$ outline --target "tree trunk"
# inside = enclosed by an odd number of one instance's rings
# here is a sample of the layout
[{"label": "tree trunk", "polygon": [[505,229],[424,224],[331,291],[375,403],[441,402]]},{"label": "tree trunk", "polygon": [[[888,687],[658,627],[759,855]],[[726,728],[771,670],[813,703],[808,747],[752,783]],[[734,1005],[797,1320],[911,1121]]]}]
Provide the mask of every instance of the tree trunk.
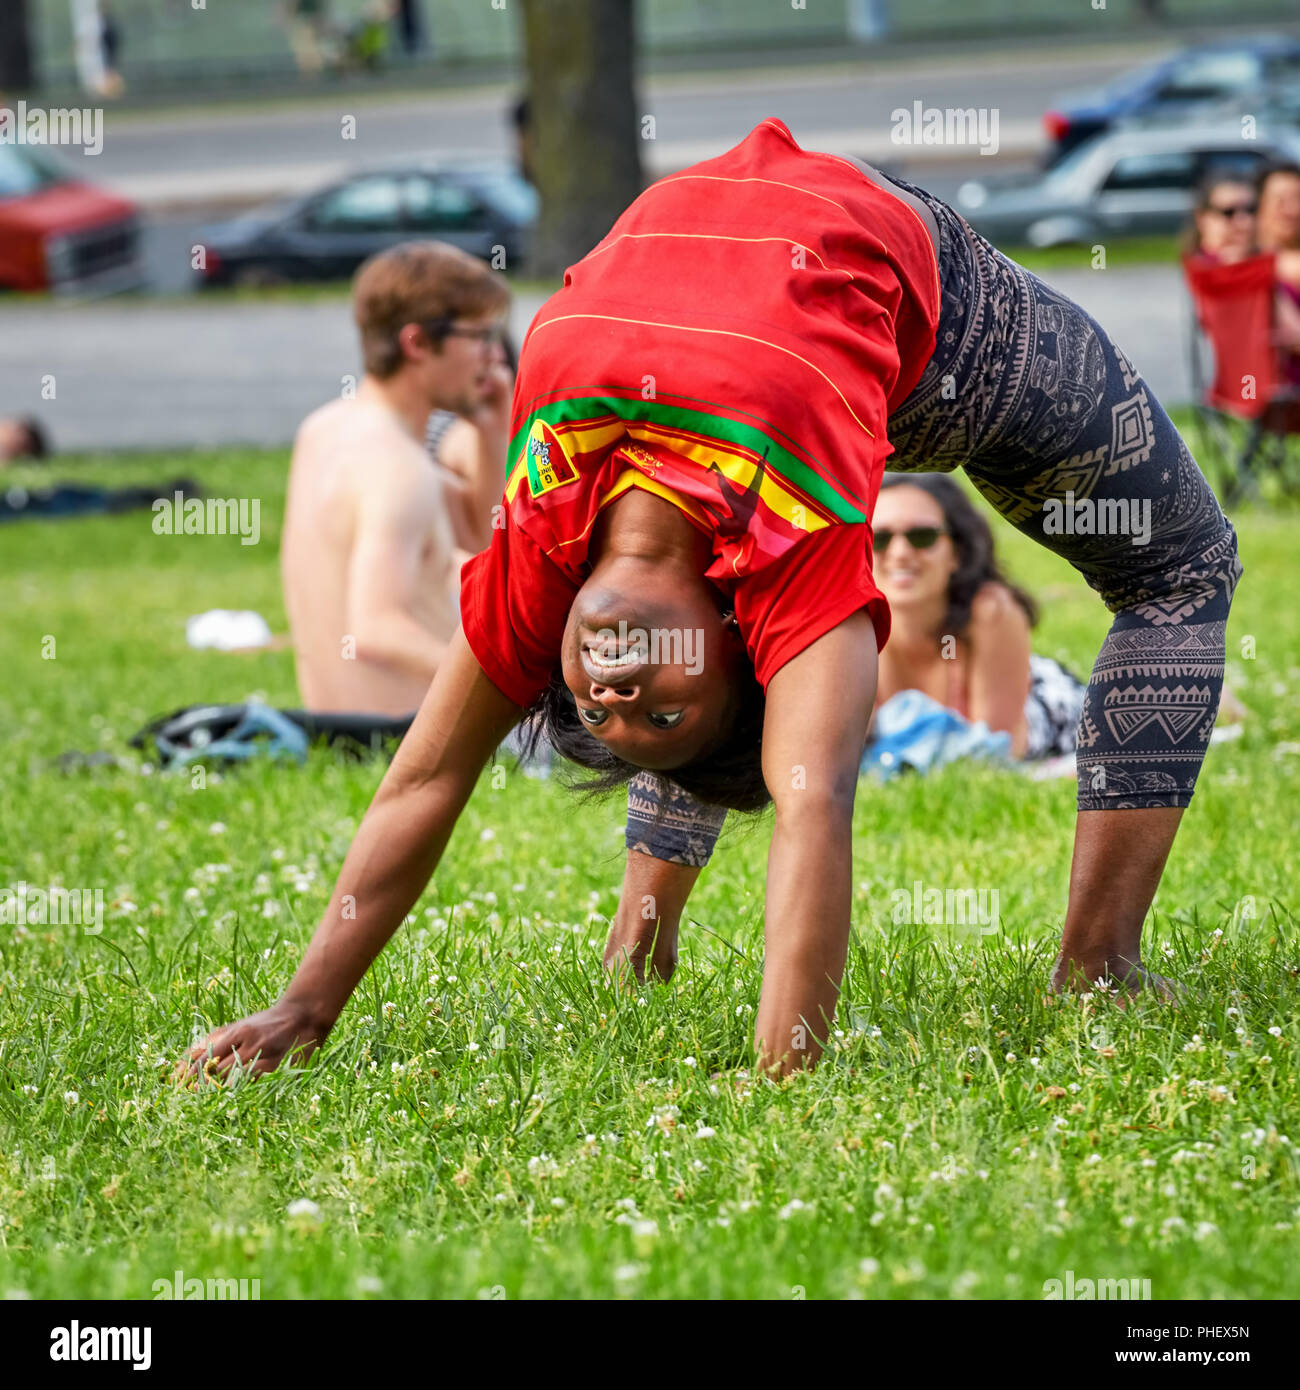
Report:
[{"label": "tree trunk", "polygon": [[523,0],[525,57],[530,110],[529,164],[541,197],[540,215],[529,259],[529,272],[542,277],[558,277],[565,268],[582,257],[606,234],[615,219],[642,190],[641,135],[635,89],[635,0]]},{"label": "tree trunk", "polygon": [[30,89],[34,84],[34,67],[28,11],[28,0],[3,0],[4,15],[0,25],[0,93],[20,92]]}]

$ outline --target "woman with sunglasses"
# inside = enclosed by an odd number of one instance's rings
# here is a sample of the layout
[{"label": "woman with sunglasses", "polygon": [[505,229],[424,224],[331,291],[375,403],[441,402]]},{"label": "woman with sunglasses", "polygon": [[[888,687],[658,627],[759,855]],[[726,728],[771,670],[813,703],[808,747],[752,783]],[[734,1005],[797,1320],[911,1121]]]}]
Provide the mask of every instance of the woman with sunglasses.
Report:
[{"label": "woman with sunglasses", "polygon": [[1196,191],[1191,218],[1184,234],[1183,255],[1196,256],[1213,263],[1234,264],[1257,253],[1256,236],[1257,195],[1251,180],[1229,171],[1212,172],[1202,182]]},{"label": "woman with sunglasses", "polygon": [[1265,164],[1252,183],[1233,172],[1211,172],[1199,187],[1184,240],[1184,254],[1212,264],[1231,265],[1260,254],[1273,255],[1277,289],[1274,314],[1274,338],[1280,350],[1283,375],[1291,386],[1300,385],[1300,166],[1287,163]]},{"label": "woman with sunglasses", "polygon": [[213,1032],[184,1065],[228,1070],[238,1058],[262,1071],[324,1039],[360,978],[422,892],[489,757],[525,713],[560,751],[610,783],[632,782],[624,896],[605,951],[608,965],[667,974],[675,960],[677,923],[722,808],[776,807],[767,875],[764,971],[754,1038],[760,1068],[786,1072],[815,1062],[835,1013],[851,928],[853,802],[890,609],[872,574],[872,519],[883,468],[966,473],[1000,514],[1076,566],[1116,616],[1093,673],[1080,728],[1079,821],[1056,987],[1164,987],[1140,961],[1140,932],[1202,760],[1222,688],[1227,610],[1239,572],[1235,536],[1178,434],[1132,364],[1083,310],[998,253],[940,200],[849,158],[803,151],[780,120],[768,119],[728,153],[659,181],[638,198],[534,318],[520,356],[506,494],[490,547],[462,573],[462,627],[353,842],[328,909],[286,993],[273,1008]]},{"label": "woman with sunglasses", "polygon": [[1038,610],[1030,595],[1008,580],[998,565],[990,527],[960,487],[945,474],[885,474],[873,517],[875,575],[892,611],[891,640],[880,654],[877,707],[901,691],[918,690],[969,720],[1010,735],[1012,756],[1030,760],[1073,751],[1085,687],[1055,661],[1032,653],[1030,635]]}]

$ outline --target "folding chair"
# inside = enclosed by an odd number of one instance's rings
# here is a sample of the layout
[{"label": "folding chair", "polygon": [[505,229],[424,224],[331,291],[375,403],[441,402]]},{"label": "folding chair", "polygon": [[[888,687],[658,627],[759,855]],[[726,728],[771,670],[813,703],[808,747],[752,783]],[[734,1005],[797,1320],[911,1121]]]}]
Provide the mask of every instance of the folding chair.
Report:
[{"label": "folding chair", "polygon": [[[1256,491],[1253,463],[1275,449],[1277,465],[1285,455],[1287,434],[1300,433],[1300,391],[1285,382],[1281,353],[1275,342],[1275,258],[1270,254],[1255,256],[1235,264],[1216,264],[1191,256],[1182,261],[1193,305],[1194,321],[1190,338],[1192,372],[1203,427],[1231,460],[1232,440],[1224,416],[1247,424],[1246,437],[1234,462],[1234,487]],[[1213,353],[1213,376],[1205,371],[1201,335]]]}]

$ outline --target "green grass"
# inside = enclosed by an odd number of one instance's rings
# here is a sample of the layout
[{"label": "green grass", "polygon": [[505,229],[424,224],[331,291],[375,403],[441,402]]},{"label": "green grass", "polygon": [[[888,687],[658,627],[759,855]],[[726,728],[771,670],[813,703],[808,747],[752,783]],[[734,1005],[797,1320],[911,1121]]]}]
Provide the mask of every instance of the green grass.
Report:
[{"label": "green grass", "polygon": [[[1105,241],[1105,269],[1145,265],[1178,266],[1180,256],[1177,236],[1169,235],[1111,237]],[[1011,259],[1037,275],[1065,269],[1083,270],[1101,268],[1093,265],[1093,243],[1042,248],[1000,243],[998,249]]]},{"label": "green grass", "polygon": [[[1149,958],[1190,988],[1182,1008],[1056,999],[1044,990],[1064,909],[1074,788],[971,765],[886,787],[865,783],[858,800],[852,947],[836,1045],[817,1071],[776,1085],[753,1078],[748,1046],[760,984],[765,821],[730,829],[691,903],[675,982],[620,997],[602,981],[599,952],[621,874],[618,804],[577,811],[559,787],[510,772],[501,790],[484,779],[427,894],[372,971],[312,1066],[230,1089],[175,1090],[165,1074],[193,1033],[270,1002],[289,979],[383,768],[314,754],[305,768],[255,766],[195,780],[146,766],[124,741],[148,717],[200,699],[296,700],[290,655],[225,656],[186,649],[183,619],[210,607],[254,607],[283,628],[276,560],[286,455],[247,452],[58,464],[58,474],[134,482],[196,475],[217,495],[261,497],[262,541],[153,535],[148,514],[4,527],[0,587],[6,778],[0,796],[0,882],[104,889],[103,934],[41,924],[0,930],[0,1293],[146,1298],[171,1277],[259,1279],[261,1297],[439,1296],[1040,1297],[1048,1278],[1149,1278],[1154,1298],[1295,1296],[1299,1201],[1294,840],[1300,665],[1293,512],[1238,514],[1245,570],[1230,629],[1231,680],[1251,714],[1241,740],[1213,747],[1147,928]],[[1037,647],[1086,670],[1108,617],[1072,570],[997,525],[1010,570],[1045,600]],[[895,925],[890,894],[913,884],[999,891],[1000,934]],[[68,748],[116,752],[126,767],[65,774],[51,760]]]}]

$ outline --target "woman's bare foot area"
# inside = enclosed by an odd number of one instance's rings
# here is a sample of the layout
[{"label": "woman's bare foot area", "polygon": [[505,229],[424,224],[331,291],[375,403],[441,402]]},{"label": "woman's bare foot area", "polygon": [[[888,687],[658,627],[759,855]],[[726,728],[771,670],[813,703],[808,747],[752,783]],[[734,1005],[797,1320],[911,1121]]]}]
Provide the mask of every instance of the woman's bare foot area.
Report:
[{"label": "woman's bare foot area", "polygon": [[1137,958],[1129,958],[1116,954],[1091,960],[1082,960],[1077,957],[1068,958],[1063,951],[1052,972],[1051,985],[1054,992],[1091,992],[1099,990],[1113,995],[1118,1006],[1124,1007],[1128,996],[1145,992],[1165,1002],[1176,1003],[1183,989],[1177,983],[1151,971]]}]

